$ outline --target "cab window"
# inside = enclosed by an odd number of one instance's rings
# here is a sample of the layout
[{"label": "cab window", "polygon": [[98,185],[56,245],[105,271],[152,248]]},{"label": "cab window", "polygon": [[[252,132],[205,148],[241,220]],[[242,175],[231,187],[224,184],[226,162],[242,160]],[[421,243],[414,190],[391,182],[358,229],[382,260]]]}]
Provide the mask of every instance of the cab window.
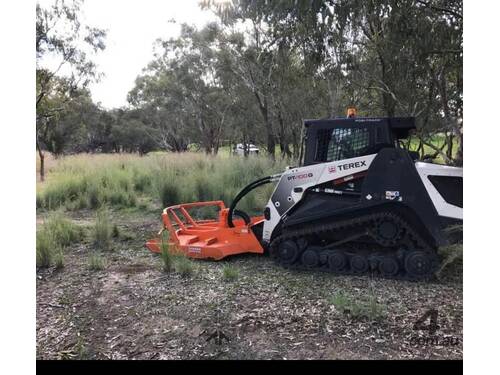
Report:
[{"label": "cab window", "polygon": [[317,132],[317,137],[315,161],[318,162],[327,162],[351,158],[365,155],[369,147],[370,141],[370,134],[368,128],[335,128],[333,129],[322,129]]}]

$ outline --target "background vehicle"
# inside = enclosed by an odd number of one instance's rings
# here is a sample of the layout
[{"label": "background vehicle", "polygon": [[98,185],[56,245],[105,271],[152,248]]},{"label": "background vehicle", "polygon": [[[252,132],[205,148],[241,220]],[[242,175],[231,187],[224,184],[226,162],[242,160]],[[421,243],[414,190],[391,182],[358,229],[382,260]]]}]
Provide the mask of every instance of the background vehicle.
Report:
[{"label": "background vehicle", "polygon": [[244,156],[245,152],[245,146],[247,150],[247,154],[251,155],[254,154],[254,155],[259,153],[259,148],[253,144],[247,144],[245,145],[241,143],[240,143],[236,145],[236,146],[233,150],[234,153],[241,156]]}]

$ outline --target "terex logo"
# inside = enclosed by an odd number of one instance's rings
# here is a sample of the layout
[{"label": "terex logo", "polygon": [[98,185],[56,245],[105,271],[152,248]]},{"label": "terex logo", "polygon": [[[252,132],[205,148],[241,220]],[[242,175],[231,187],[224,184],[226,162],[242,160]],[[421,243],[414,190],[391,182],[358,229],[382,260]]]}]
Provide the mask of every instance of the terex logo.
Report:
[{"label": "terex logo", "polygon": [[335,173],[336,171],[336,166],[331,166],[329,167],[328,168],[328,172],[331,173]]},{"label": "terex logo", "polygon": [[304,179],[313,177],[313,173],[303,173],[303,174],[288,176],[288,181],[299,179]]},{"label": "terex logo", "polygon": [[345,170],[353,168],[360,168],[358,167],[366,166],[366,161],[359,161],[361,162],[357,162],[340,165],[338,166],[339,170]]}]

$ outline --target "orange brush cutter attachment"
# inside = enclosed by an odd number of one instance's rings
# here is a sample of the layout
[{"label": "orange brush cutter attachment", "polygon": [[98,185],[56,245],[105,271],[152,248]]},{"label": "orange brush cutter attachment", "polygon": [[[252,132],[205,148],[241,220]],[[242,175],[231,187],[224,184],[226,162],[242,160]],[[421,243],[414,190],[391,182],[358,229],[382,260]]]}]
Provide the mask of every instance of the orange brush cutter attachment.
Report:
[{"label": "orange brush cutter attachment", "polygon": [[[243,253],[263,253],[264,249],[250,227],[264,221],[262,216],[251,218],[247,225],[243,219],[233,219],[234,228],[228,226],[228,214],[229,208],[226,208],[223,201],[209,201],[175,205],[163,210],[162,219],[164,227],[159,233],[159,237],[148,241],[145,246],[151,251],[157,253],[161,253],[161,241],[164,229],[168,231],[169,235],[167,242],[170,251],[184,253],[187,257],[202,259],[208,258],[218,260],[228,256]],[[219,207],[218,220],[194,220],[188,212],[188,209],[212,206]]]}]

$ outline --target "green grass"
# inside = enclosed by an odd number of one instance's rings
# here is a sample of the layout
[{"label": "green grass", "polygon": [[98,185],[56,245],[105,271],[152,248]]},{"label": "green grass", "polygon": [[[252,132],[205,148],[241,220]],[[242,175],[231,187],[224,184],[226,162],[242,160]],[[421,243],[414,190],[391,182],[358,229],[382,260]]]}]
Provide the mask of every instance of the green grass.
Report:
[{"label": "green grass", "polygon": [[[143,157],[133,154],[82,154],[63,157],[53,160],[47,176],[47,181],[39,184],[36,199],[36,208],[50,211],[62,207],[68,210],[98,209],[104,205],[122,209],[128,208],[144,209],[144,201],[153,202],[164,207],[180,203],[208,200],[222,200],[228,205],[237,193],[247,184],[259,178],[282,171],[288,165],[297,165],[295,161],[278,159],[273,161],[264,155],[245,158],[224,153],[217,156],[208,156],[202,153],[191,152],[179,153],[155,152]],[[240,208],[253,214],[261,211],[273,187],[271,184],[260,188],[240,201]],[[436,134],[429,140],[439,148],[445,141],[444,135]],[[410,141],[410,149],[414,150],[418,149],[418,140],[413,137]],[[424,154],[434,153],[430,147],[424,145]],[[455,140],[453,153],[456,153],[457,145]],[[442,158],[438,156],[435,162],[442,162]]]},{"label": "green grass", "polygon": [[49,267],[54,265],[58,268],[62,268],[64,261],[64,249],[70,245],[79,242],[83,239],[84,235],[83,229],[78,226],[63,216],[62,212],[56,211],[48,215],[39,229],[36,234],[36,263],[38,267]]},{"label": "green grass", "polygon": [[110,219],[109,211],[105,208],[102,208],[97,211],[93,234],[94,236],[94,244],[97,249],[105,250],[109,250],[111,246],[111,241],[113,234],[113,226]]},{"label": "green grass", "polygon": [[463,246],[462,241],[463,225],[454,225],[449,227],[445,231],[450,237],[452,244],[440,248],[438,252],[442,259],[440,267],[436,273],[437,277],[440,278],[456,265],[462,265],[463,261]]},{"label": "green grass", "polygon": [[161,257],[163,265],[163,271],[166,272],[171,272],[173,268],[173,256],[170,252],[169,250],[168,239],[168,232],[164,231],[163,233],[162,231],[161,246]]},{"label": "green grass", "polygon": [[228,281],[229,282],[237,280],[239,276],[239,270],[234,267],[229,265],[225,265],[222,271],[222,277],[224,281]]},{"label": "green grass", "polygon": [[96,252],[92,252],[89,256],[87,265],[89,270],[94,271],[99,271],[104,269],[105,267],[105,261],[103,257]]},{"label": "green grass", "polygon": [[43,229],[51,233],[54,238],[55,243],[60,246],[65,247],[73,243],[78,242],[82,239],[84,234],[82,228],[72,222],[68,219],[60,212],[56,211],[56,212],[49,214],[46,220],[43,225]]},{"label": "green grass", "polygon": [[64,253],[61,247],[55,253],[53,259],[54,259],[54,263],[55,269],[59,270],[63,268],[64,266]]},{"label": "green grass", "polygon": [[114,224],[112,230],[112,237],[115,238],[119,238],[121,234],[120,230],[116,224]]},{"label": "green grass", "polygon": [[195,272],[195,267],[192,260],[189,259],[189,258],[182,254],[179,254],[174,256],[173,264],[176,272],[180,274],[182,278],[188,278],[192,276]]},{"label": "green grass", "polygon": [[48,231],[38,231],[36,238],[36,263],[37,267],[47,268],[51,266],[53,262],[53,257],[54,251],[56,246],[53,238]]},{"label": "green grass", "polygon": [[344,313],[349,310],[352,303],[351,299],[347,297],[344,293],[340,292],[339,292],[335,294],[329,299],[329,303],[335,306],[336,309]]},{"label": "green grass", "polygon": [[386,316],[387,312],[386,306],[378,302],[377,298],[372,294],[355,299],[343,292],[338,292],[328,299],[329,303],[335,306],[336,310],[344,314],[347,314],[356,319],[365,318],[371,321],[379,320]]},{"label": "green grass", "polygon": [[[223,156],[207,156],[201,153],[186,152],[181,154],[167,153],[154,153],[148,156],[105,154],[92,155],[82,154],[60,158],[51,169],[46,182],[39,184],[36,199],[37,209],[52,210],[62,207],[68,210],[98,209],[105,205],[116,208],[144,207],[144,202],[152,201],[164,207],[180,203],[207,200],[223,200],[228,206],[234,197],[244,186],[258,178],[284,170],[285,166],[295,163],[291,161],[273,161],[263,156],[250,158]],[[251,213],[260,212],[268,199],[271,186],[266,186],[254,192],[241,201],[240,208]]]},{"label": "green grass", "polygon": [[[431,144],[440,149],[446,142],[446,138],[444,134],[435,134],[431,136],[426,141]],[[417,151],[419,146],[419,140],[413,136],[410,141],[409,149],[413,151]],[[422,144],[423,151],[423,155],[433,155],[436,151],[432,147]],[[453,141],[452,157],[455,157],[457,155],[458,147],[458,140],[454,136]],[[446,164],[445,161],[441,155],[437,155],[437,156],[433,161],[440,164]],[[442,151],[446,152],[446,148]]]}]

